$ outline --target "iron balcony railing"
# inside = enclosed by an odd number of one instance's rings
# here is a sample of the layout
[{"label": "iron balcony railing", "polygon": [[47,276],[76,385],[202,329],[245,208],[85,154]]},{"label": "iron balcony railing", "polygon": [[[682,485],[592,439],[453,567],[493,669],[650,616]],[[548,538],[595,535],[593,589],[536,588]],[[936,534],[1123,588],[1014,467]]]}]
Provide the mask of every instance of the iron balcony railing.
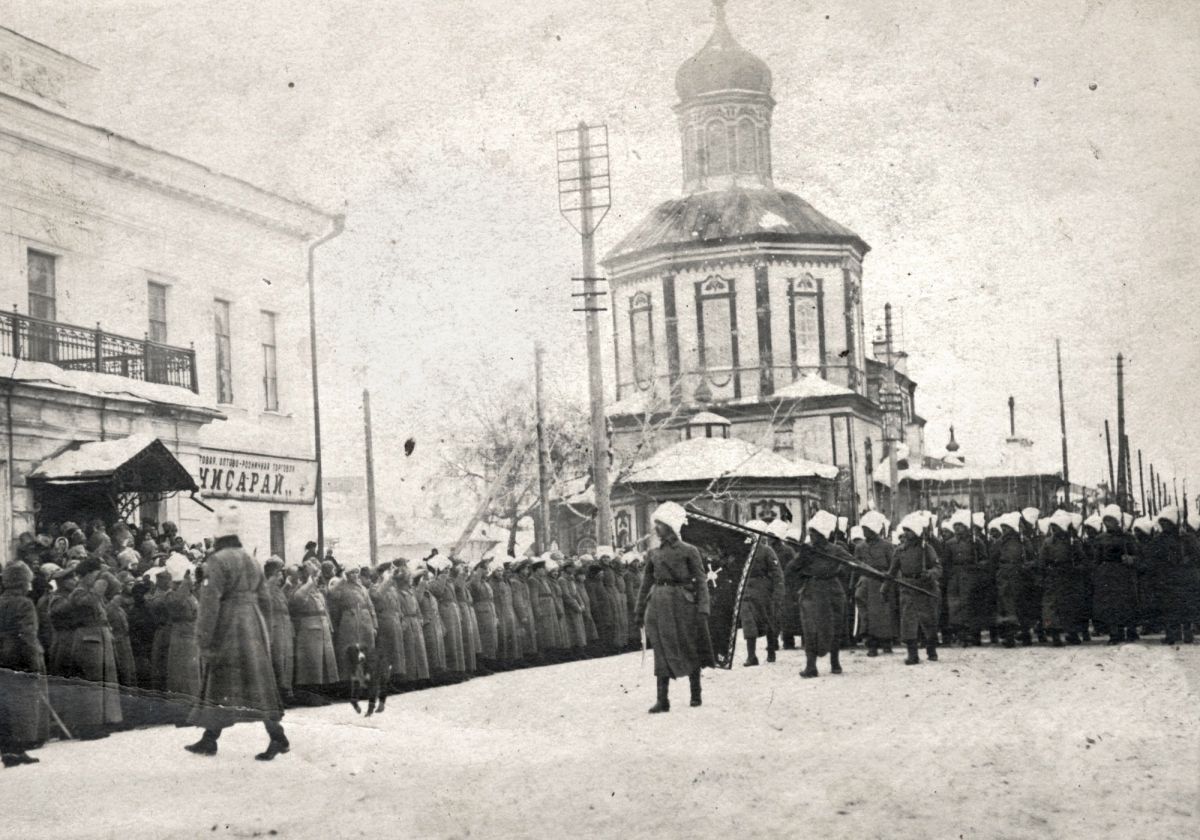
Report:
[{"label": "iron balcony railing", "polygon": [[105,332],[98,323],[95,329],[63,324],[13,312],[0,312],[0,356],[50,363],[69,370],[100,372],[153,383],[184,387],[198,394],[198,384],[195,350],[175,347],[143,339],[136,339]]}]

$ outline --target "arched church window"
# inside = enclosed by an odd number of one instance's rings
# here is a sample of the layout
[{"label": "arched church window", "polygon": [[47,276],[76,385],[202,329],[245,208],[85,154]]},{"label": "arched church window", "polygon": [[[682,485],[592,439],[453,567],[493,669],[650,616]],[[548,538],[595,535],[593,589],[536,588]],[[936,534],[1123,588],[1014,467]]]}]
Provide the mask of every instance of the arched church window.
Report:
[{"label": "arched church window", "polygon": [[706,134],[707,162],[707,175],[718,175],[727,174],[730,169],[728,134],[726,125],[720,121],[712,121],[707,125]]},{"label": "arched church window", "polygon": [[793,369],[797,373],[817,373],[823,364],[824,346],[823,323],[823,298],[821,281],[810,274],[789,279],[789,321]]},{"label": "arched church window", "polygon": [[717,387],[725,387],[736,377],[738,362],[736,300],[733,280],[714,275],[696,284],[698,354],[700,367],[707,375],[707,380]]},{"label": "arched church window", "polygon": [[690,126],[683,133],[684,142],[683,156],[685,180],[692,180],[698,176],[699,152],[699,145],[696,127]]},{"label": "arched church window", "polygon": [[630,316],[631,352],[633,374],[635,383],[640,390],[647,390],[653,385],[654,371],[654,348],[651,298],[646,292],[639,292],[630,299]]},{"label": "arched church window", "polygon": [[769,130],[765,125],[758,127],[758,141],[757,145],[758,149],[759,171],[770,175],[771,169],[770,140]]},{"label": "arched church window", "polygon": [[757,131],[753,122],[749,117],[744,117],[739,120],[736,131],[737,143],[737,171],[741,173],[753,173],[757,171]]}]

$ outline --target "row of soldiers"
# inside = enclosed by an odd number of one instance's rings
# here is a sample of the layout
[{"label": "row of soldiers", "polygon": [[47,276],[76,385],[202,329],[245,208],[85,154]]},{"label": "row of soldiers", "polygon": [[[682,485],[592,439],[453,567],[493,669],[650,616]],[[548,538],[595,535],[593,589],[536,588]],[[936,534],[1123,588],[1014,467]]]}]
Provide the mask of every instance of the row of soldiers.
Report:
[{"label": "row of soldiers", "polygon": [[[275,557],[263,564],[270,609],[263,610],[276,686],[283,702],[317,704],[335,697],[369,697],[368,714],[383,710],[389,691],[418,689],[517,667],[611,654],[639,646],[632,614],[640,572],[641,556],[602,547],[594,556],[567,559],[556,551],[540,557],[466,562],[434,556],[415,564],[401,559],[376,568],[340,569],[334,560],[308,555],[300,566],[288,569]],[[147,723],[184,722],[202,687],[201,598],[207,559],[198,546],[190,548],[173,533],[148,542],[145,553],[131,548],[137,536],[125,531],[99,537],[68,523],[61,535],[22,541],[18,560],[5,566],[0,584],[0,746],[6,767],[32,760],[25,750],[49,738],[51,718],[63,732],[80,739],[106,737],[112,730]]]},{"label": "row of soldiers", "polygon": [[[936,661],[938,643],[982,646],[985,631],[992,643],[1011,648],[1041,642],[1061,646],[1090,642],[1093,633],[1109,635],[1109,645],[1138,639],[1144,633],[1162,633],[1164,644],[1191,643],[1200,620],[1200,547],[1195,520],[1189,525],[1175,507],[1168,506],[1153,516],[1135,518],[1111,504],[1089,517],[1060,509],[1043,518],[1034,507],[985,521],[981,514],[960,510],[940,522],[929,512],[910,513],[894,528],[879,512],[867,512],[853,529],[824,511],[809,519],[807,536],[784,521],[746,523],[748,528],[770,534],[756,553],[747,577],[740,619],[747,650],[746,666],[758,665],[756,639],[766,636],[768,661],[774,661],[780,638],[786,650],[801,636],[808,654],[832,653],[831,670],[840,672],[837,649],[863,641],[869,657],[891,652],[897,640],[908,648],[907,664],[918,664],[920,647]],[[808,606],[823,611],[822,622],[806,621],[804,588],[821,588],[829,596]],[[812,656],[804,675],[816,674]],[[814,632],[819,643],[808,644]]]}]

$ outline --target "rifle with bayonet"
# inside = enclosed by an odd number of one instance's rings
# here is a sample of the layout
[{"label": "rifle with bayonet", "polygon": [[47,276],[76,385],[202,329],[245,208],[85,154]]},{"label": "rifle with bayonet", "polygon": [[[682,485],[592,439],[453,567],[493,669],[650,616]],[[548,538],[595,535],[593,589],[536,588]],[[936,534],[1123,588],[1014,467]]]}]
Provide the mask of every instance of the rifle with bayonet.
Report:
[{"label": "rifle with bayonet", "polygon": [[[880,571],[851,557],[849,559],[840,557],[835,553],[827,553],[810,545],[809,547],[818,551],[824,558],[829,559],[871,578],[892,583],[930,597],[938,597],[932,593],[918,586]],[[688,517],[742,533],[751,538],[773,538],[772,534],[740,524],[730,522],[703,512],[687,508]],[[805,545],[802,541],[789,538],[785,538],[781,541],[797,547]]]}]

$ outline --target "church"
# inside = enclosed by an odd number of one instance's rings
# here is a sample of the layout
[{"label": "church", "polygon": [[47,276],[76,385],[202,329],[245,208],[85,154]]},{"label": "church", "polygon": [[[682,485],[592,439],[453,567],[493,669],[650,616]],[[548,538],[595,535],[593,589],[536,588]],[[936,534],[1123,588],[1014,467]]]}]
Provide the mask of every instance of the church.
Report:
[{"label": "church", "polygon": [[[851,518],[876,504],[873,475],[885,452],[878,394],[890,366],[876,356],[882,345],[865,337],[862,269],[870,247],[859,235],[774,183],[771,129],[775,108],[770,67],[736,41],[726,19],[725,0],[714,0],[715,27],[706,44],[679,68],[674,83],[682,163],[682,194],[655,207],[607,253],[602,262],[610,282],[616,400],[608,406],[613,456],[612,499],[616,545],[631,545],[650,533],[649,511],[664,499],[687,503],[734,521],[780,518],[800,523],[819,506]],[[924,420],[914,412],[915,384],[893,359],[901,395],[905,455],[920,462]],[[587,497],[570,500],[567,509],[585,526]],[[568,535],[583,538],[589,528],[580,526]]]}]

